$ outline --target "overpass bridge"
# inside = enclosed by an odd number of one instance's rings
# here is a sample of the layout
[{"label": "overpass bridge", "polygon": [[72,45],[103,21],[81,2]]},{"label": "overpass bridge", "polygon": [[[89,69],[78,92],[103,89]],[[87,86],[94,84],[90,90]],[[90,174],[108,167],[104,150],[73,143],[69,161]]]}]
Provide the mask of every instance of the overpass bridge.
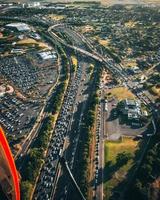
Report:
[{"label": "overpass bridge", "polygon": [[[55,24],[57,25],[50,26],[48,29],[48,31],[49,35],[60,43],[69,48],[80,53],[89,57],[101,63],[106,66],[106,67],[109,71],[120,79],[123,80],[123,81],[127,79],[127,75],[125,73],[120,67],[121,66],[115,66],[115,64],[113,63],[111,64],[107,61],[109,60],[103,57],[103,56],[99,54],[95,51],[89,52],[81,48],[71,45],[67,43],[61,38],[51,30],[57,29],[56,28],[61,25],[59,24]],[[82,39],[84,40],[83,37]]]}]

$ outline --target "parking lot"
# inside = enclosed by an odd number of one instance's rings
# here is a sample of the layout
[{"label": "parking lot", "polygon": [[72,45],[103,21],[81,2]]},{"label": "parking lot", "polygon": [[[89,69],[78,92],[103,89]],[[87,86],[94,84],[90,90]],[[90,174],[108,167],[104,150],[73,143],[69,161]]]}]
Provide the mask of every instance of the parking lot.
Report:
[{"label": "parking lot", "polygon": [[2,58],[0,65],[0,74],[4,76],[11,84],[25,96],[26,95],[30,97],[32,96],[36,97],[45,95],[46,92],[49,88],[54,82],[56,78],[57,74],[57,63],[53,64],[49,67],[43,68],[45,67],[37,67],[33,65],[27,57],[28,56],[20,56],[16,57],[12,57],[7,59]]},{"label": "parking lot", "polygon": [[15,137],[15,136],[19,136],[28,132],[32,126],[39,111],[40,107],[40,105],[38,104],[34,104],[28,103],[17,98],[16,95],[11,95],[13,96],[7,95],[5,95],[2,99],[1,97],[0,112],[0,122],[5,129],[7,134],[10,134]]},{"label": "parking lot", "polygon": [[[1,58],[0,67],[0,76],[1,78],[0,85],[4,86],[9,85],[13,88],[13,92],[7,92],[1,95],[0,100],[1,101],[0,106],[0,124],[4,129],[7,135],[11,136],[16,139],[29,134],[32,129],[37,118],[43,105],[45,98],[47,98],[48,93],[55,83],[58,75],[58,62],[57,58],[51,61],[47,60],[47,61],[38,60],[37,51],[33,51],[31,57],[31,52],[24,55],[14,56],[6,58]],[[41,63],[41,65],[36,65],[36,61]]]},{"label": "parking lot", "polygon": [[129,125],[123,124],[120,123],[120,119],[116,110],[117,106],[117,101],[118,100],[114,99],[107,103],[108,105],[108,112],[104,111],[105,113],[105,137],[110,140],[117,140],[119,139],[121,135],[132,136],[140,135],[145,132],[146,128],[147,130],[147,125],[146,125],[143,127],[137,127],[133,128]]}]

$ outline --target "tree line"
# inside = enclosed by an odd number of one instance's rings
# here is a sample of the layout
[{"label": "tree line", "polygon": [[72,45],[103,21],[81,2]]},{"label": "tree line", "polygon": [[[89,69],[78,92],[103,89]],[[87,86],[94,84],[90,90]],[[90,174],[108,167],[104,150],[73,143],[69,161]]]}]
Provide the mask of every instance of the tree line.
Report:
[{"label": "tree line", "polygon": [[62,55],[62,61],[61,78],[59,79],[59,83],[55,90],[55,91],[50,100],[50,102],[46,111],[51,114],[47,116],[42,123],[42,127],[39,132],[29,151],[29,153],[23,158],[25,163],[24,162],[23,168],[21,172],[22,179],[21,184],[21,195],[23,198],[23,200],[27,200],[31,197],[36,180],[40,172],[41,167],[44,162],[46,150],[47,150],[49,142],[51,137],[53,126],[54,120],[55,122],[54,115],[54,114],[58,113],[60,109],[64,93],[65,93],[66,85],[66,81],[68,78],[68,68],[69,68],[67,59],[65,57],[64,51],[63,53],[61,48],[60,51]]}]

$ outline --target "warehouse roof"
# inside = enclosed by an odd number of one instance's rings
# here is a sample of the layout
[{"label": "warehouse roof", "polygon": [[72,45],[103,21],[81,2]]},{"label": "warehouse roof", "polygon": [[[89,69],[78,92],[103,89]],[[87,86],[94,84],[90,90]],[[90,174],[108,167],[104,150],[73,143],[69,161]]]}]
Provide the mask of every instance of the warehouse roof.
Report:
[{"label": "warehouse roof", "polygon": [[28,24],[22,23],[9,23],[11,24],[7,24],[6,27],[12,28],[13,27],[17,29],[19,31],[29,31],[30,30],[30,26],[29,28]]}]

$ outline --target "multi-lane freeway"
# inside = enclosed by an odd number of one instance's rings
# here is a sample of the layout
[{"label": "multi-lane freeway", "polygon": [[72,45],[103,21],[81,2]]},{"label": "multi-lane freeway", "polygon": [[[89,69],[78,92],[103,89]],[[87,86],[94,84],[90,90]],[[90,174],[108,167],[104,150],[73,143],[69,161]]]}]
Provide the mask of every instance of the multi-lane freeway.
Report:
[{"label": "multi-lane freeway", "polygon": [[[36,199],[42,199],[47,198],[54,199],[55,192],[56,190],[56,186],[59,179],[59,176],[61,176],[61,168],[59,164],[59,156],[63,151],[66,156],[66,152],[72,141],[74,144],[74,148],[72,152],[71,156],[68,157],[71,159],[67,159],[68,163],[71,168],[73,164],[74,155],[74,151],[76,151],[76,142],[78,142],[78,138],[75,138],[73,142],[72,140],[71,142],[70,137],[73,122],[75,121],[79,125],[81,122],[83,107],[85,103],[87,97],[88,96],[83,94],[84,90],[87,89],[85,85],[86,84],[85,80],[87,80],[86,74],[86,70],[88,65],[82,62],[79,65],[76,75],[71,78],[72,79],[65,95],[65,97],[63,105],[55,127],[52,140],[51,141],[44,167],[43,167],[34,197]],[[79,112],[79,116],[75,118],[75,114],[79,108],[79,106],[82,106],[81,112]],[[74,130],[78,130],[78,128]]]},{"label": "multi-lane freeway", "polygon": [[[73,173],[76,173],[76,156],[78,152],[78,146],[80,131],[81,122],[83,117],[84,111],[88,97],[89,92],[88,90],[89,78],[86,74],[86,71],[89,64],[86,61],[82,60],[79,65],[76,75],[72,77],[66,93],[60,113],[55,127],[53,131],[53,136],[51,140],[44,166],[41,171],[39,179],[34,195],[33,199],[44,199],[48,200],[59,199],[72,199],[71,189],[72,187],[68,182],[67,184],[68,179],[62,169],[59,163],[59,154],[63,154],[69,166]],[[51,38],[55,41],[61,44],[67,48],[75,51],[87,57],[95,60],[99,62],[104,66],[116,77],[137,95],[138,98],[149,107],[154,115],[155,106],[149,98],[142,91],[141,93],[137,92],[138,86],[135,86],[133,91],[133,81],[130,79],[129,81],[128,75],[124,69],[119,65],[114,62],[111,58],[109,60],[107,56],[105,57],[98,53],[89,40],[82,35],[70,29],[63,24],[56,24],[48,28],[48,32]],[[104,129],[103,120],[103,116],[100,116],[101,119],[98,123],[98,127],[96,133],[96,138],[98,154],[96,152],[97,158],[95,169],[99,171],[95,172],[95,195],[96,199],[103,199],[103,175],[102,171],[103,167],[103,155],[104,151],[103,146],[103,135]],[[69,44],[57,35],[53,30],[64,32],[69,35],[73,37],[73,45]],[[27,139],[22,152],[26,153],[29,147],[31,142],[34,138],[36,136],[36,132]],[[99,114],[103,115],[103,104],[101,104]],[[41,118],[43,118],[43,114],[40,114]],[[89,50],[84,49],[87,46]],[[29,20],[25,20],[25,21],[29,23]],[[96,182],[97,175],[98,173],[98,178]],[[75,199],[78,200],[79,196]],[[99,187],[96,187],[97,183]]]},{"label": "multi-lane freeway", "polygon": [[[88,65],[83,62],[79,63],[79,67],[77,72],[76,77],[72,77],[72,79],[68,88],[60,114],[53,132],[53,138],[52,138],[45,163],[40,175],[36,190],[35,189],[34,199],[60,199],[61,197],[64,199],[71,199],[70,184],[66,184],[67,179],[64,174],[59,163],[59,154],[62,153],[65,157],[71,170],[74,172],[74,166],[76,162],[76,155],[79,138],[81,121],[84,113],[85,103],[88,97],[88,92],[84,93],[85,90],[87,90],[86,86],[88,80],[85,71]],[[134,83],[125,70],[119,65],[115,63],[112,59],[105,55],[105,57],[98,53],[89,40],[82,35],[70,29],[62,24],[56,24],[48,28],[48,32],[51,38],[55,41],[69,49],[71,49],[87,57],[95,60],[99,62],[104,66],[117,78],[136,94],[139,99],[148,106],[153,113],[156,109],[150,98],[147,97],[143,91],[141,93],[137,92],[138,85],[133,87]],[[103,199],[103,173],[99,174],[99,169],[103,169],[103,138],[100,134],[99,136],[97,136],[99,142],[98,153],[99,151],[98,160],[98,173],[100,178],[98,178],[98,187],[96,187],[96,199]],[[57,35],[53,30],[64,32],[73,38],[73,45],[69,44]],[[26,153],[26,149],[28,149],[32,140],[35,136],[37,132],[33,132],[36,133],[27,139],[24,148],[24,153]],[[103,135],[103,121],[101,120],[99,127]],[[95,173],[95,181],[97,176]],[[102,105],[100,109],[103,109]],[[86,46],[88,47],[86,51]],[[98,129],[97,132],[98,135]]]},{"label": "multi-lane freeway", "polygon": [[[40,177],[34,197],[37,199],[41,199],[45,198],[52,199],[72,199],[72,186],[67,183],[68,180],[60,166],[58,161],[59,159],[58,155],[60,153],[64,155],[66,159],[71,170],[73,170],[73,175],[75,172],[74,166],[76,162],[76,158],[77,146],[79,140],[80,126],[81,121],[83,116],[83,112],[85,105],[85,98],[87,98],[86,94],[84,95],[83,91],[87,89],[85,86],[88,80],[85,73],[86,67],[84,63],[80,63],[79,66],[76,77],[72,80],[67,92],[62,109],[55,128],[53,136],[48,153],[45,164]],[[121,80],[121,82],[125,82],[126,86],[130,89],[133,89],[133,85],[132,80],[128,81],[127,75],[125,71],[111,59],[104,58],[93,50],[93,52],[89,52],[85,49],[82,49],[83,45],[78,46],[73,46],[66,43],[63,39],[58,37],[54,31],[55,26],[51,26],[48,30],[49,35],[60,43],[68,48],[80,53],[101,63],[113,74]],[[103,166],[103,135],[99,135],[98,138],[100,138],[99,142],[98,161],[97,171],[99,178],[98,187],[95,186],[96,190],[95,199],[103,199],[103,173],[100,173],[100,168],[102,172]],[[143,102],[148,105],[151,103],[148,99],[146,102],[146,97],[142,96],[136,92],[136,88],[134,86],[134,91],[138,98]],[[102,132],[104,126],[102,120],[101,120],[99,128]],[[58,29],[61,31],[66,27],[62,27]],[[100,109],[104,109],[102,104]],[[95,173],[95,180],[96,180],[97,175]],[[71,29],[68,34],[71,35]],[[75,38],[75,32],[73,36]],[[78,195],[76,198],[79,199]],[[67,27],[66,34],[68,30]],[[84,38],[82,41],[84,42]],[[96,185],[97,181],[95,181]],[[57,30],[57,24],[56,27]]]}]

